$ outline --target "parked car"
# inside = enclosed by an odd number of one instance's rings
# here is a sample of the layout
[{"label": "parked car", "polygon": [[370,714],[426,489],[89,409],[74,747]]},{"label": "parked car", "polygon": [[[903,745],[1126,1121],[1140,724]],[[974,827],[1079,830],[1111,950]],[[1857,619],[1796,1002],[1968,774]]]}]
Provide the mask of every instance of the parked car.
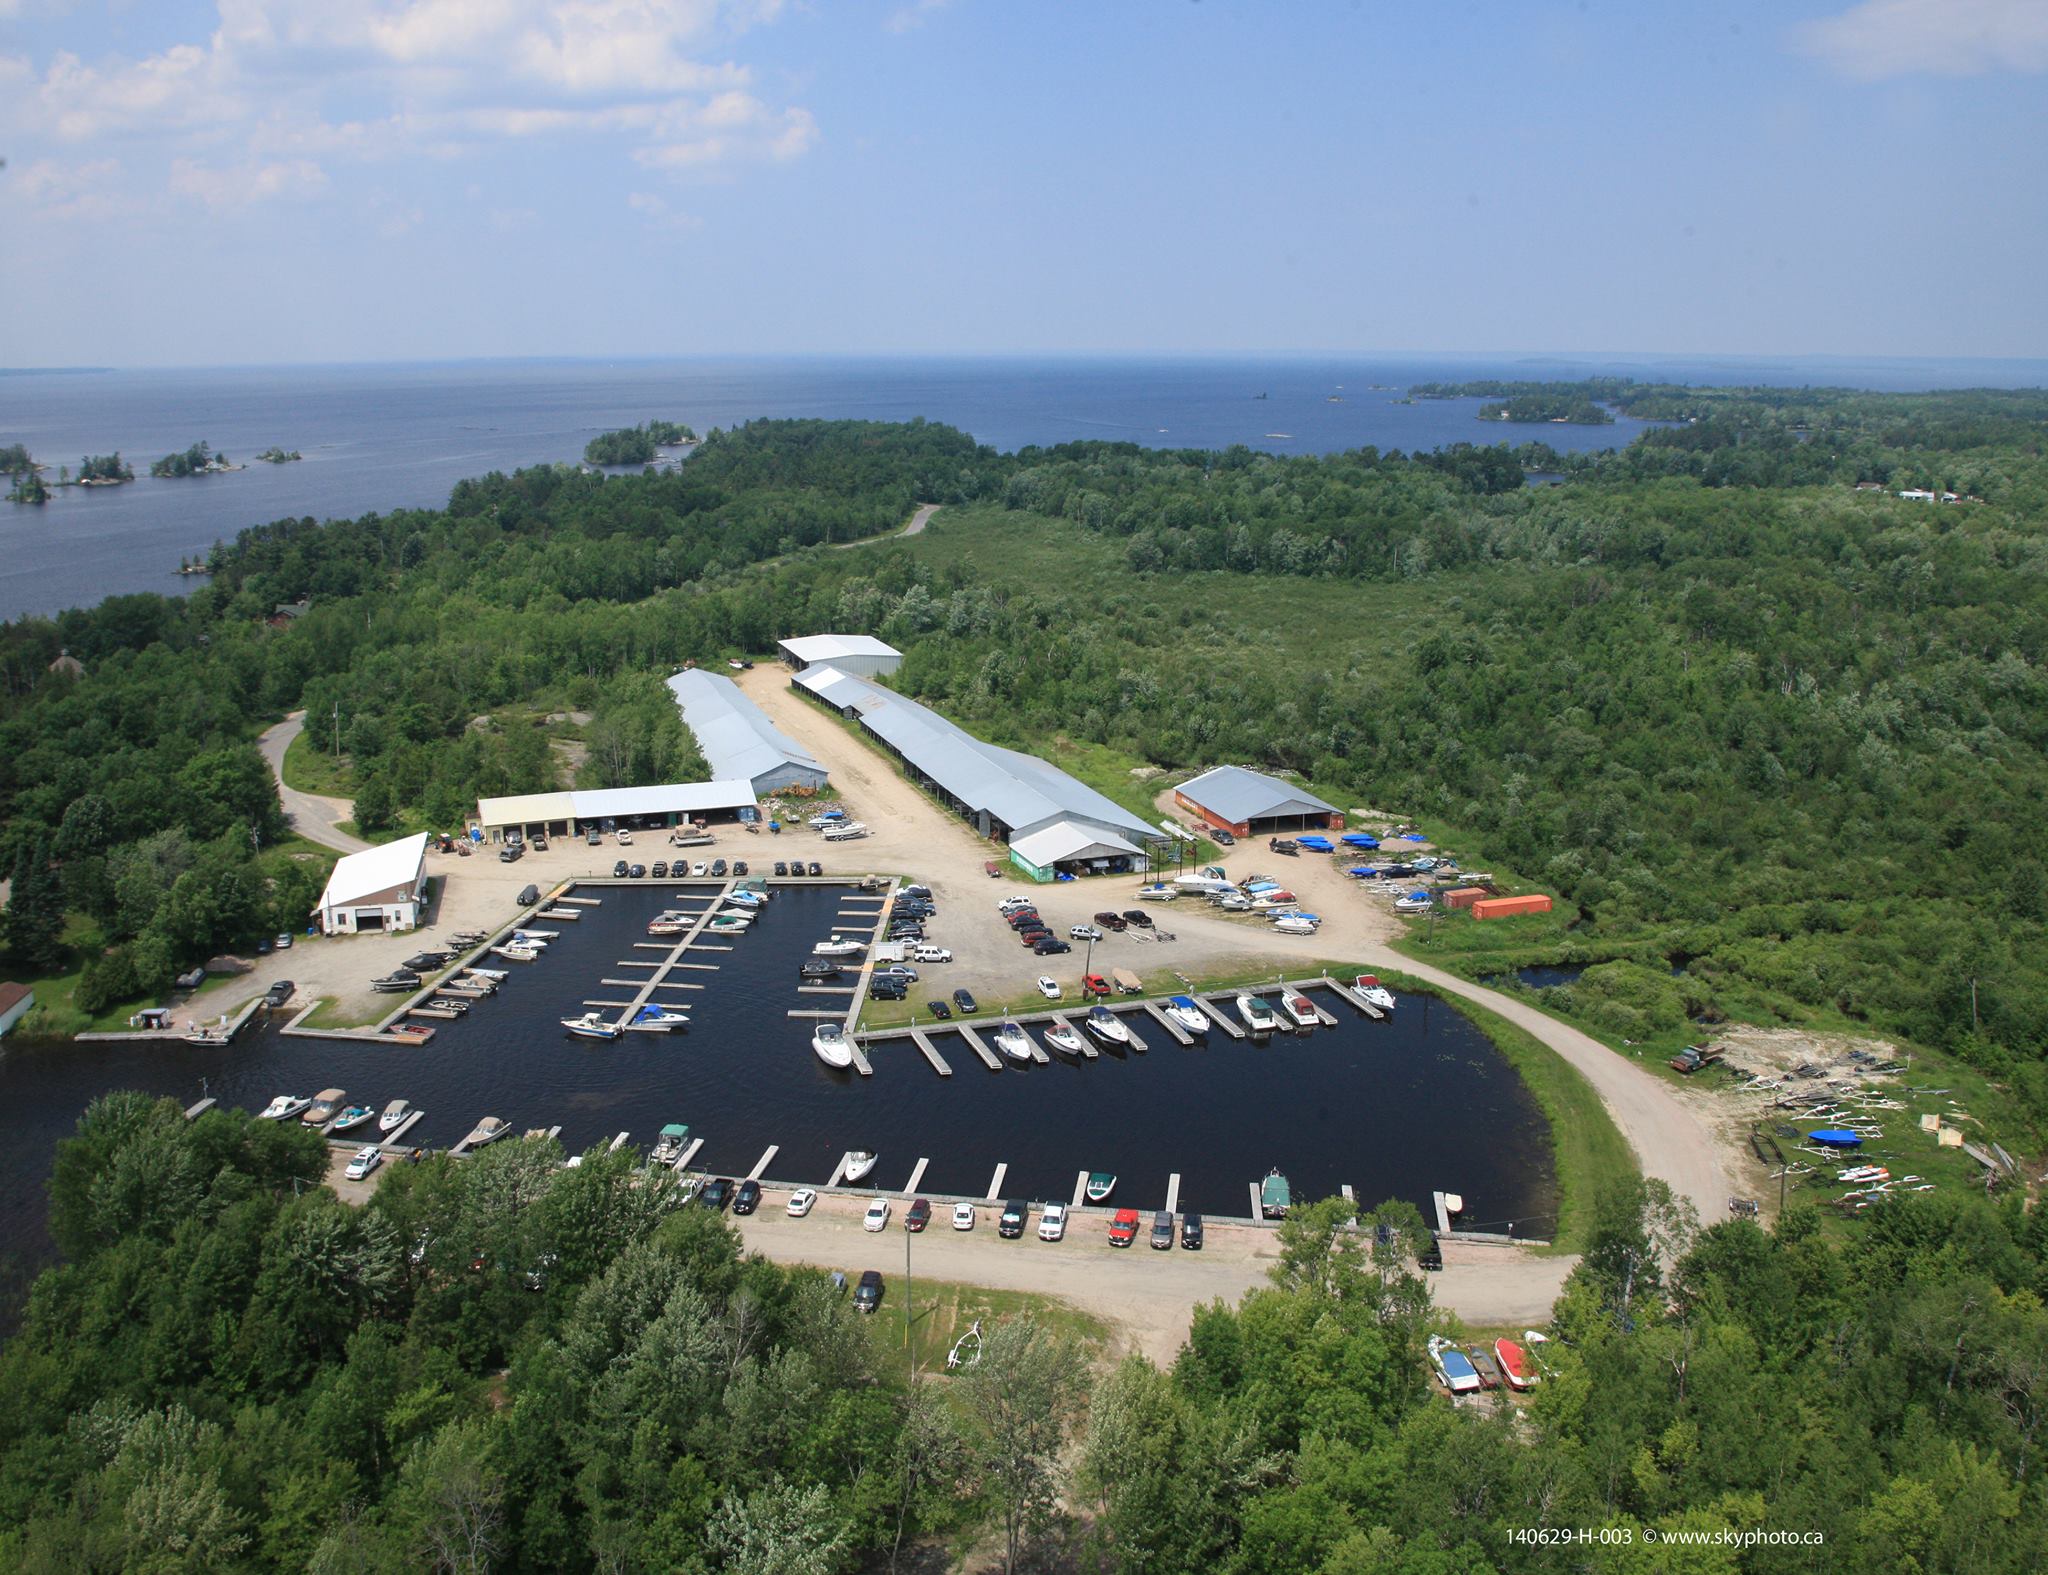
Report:
[{"label": "parked car", "polygon": [[621,846],[630,846],[633,840],[630,830],[622,827],[617,830],[615,837],[617,844]]},{"label": "parked car", "polygon": [[750,1215],[758,1208],[761,1195],[761,1188],[758,1181],[750,1178],[740,1182],[733,1200],[732,1209],[735,1215]]},{"label": "parked car", "polygon": [[280,932],[275,939],[275,945],[278,950],[291,949],[294,943],[293,935],[289,932]]},{"label": "parked car", "polygon": [[533,839],[532,846],[533,850],[538,853],[546,853],[550,847],[545,836],[538,835]]},{"label": "parked car", "polygon": [[926,1002],[928,1013],[933,1017],[940,1020],[949,1020],[952,1015],[952,1009],[946,1001],[939,999],[933,999]]},{"label": "parked car", "polygon": [[823,872],[821,862],[814,860],[809,862],[808,869],[808,874],[812,877],[817,877],[822,876]]},{"label": "parked car", "polygon": [[945,948],[929,944],[916,946],[912,954],[915,961],[928,964],[950,962],[954,959],[951,951]]},{"label": "parked car", "polygon": [[1040,955],[1053,955],[1070,953],[1073,949],[1071,943],[1047,935],[1041,937],[1033,943],[1033,950]]},{"label": "parked car", "polygon": [[625,860],[615,861],[612,872],[614,878],[627,878],[628,866]]},{"label": "parked car", "polygon": [[916,970],[903,963],[891,963],[878,968],[874,972],[874,979],[895,979],[908,983],[916,982],[919,976]]},{"label": "parked car", "polygon": [[628,877],[636,880],[646,878],[646,866],[636,863],[629,866]]},{"label": "parked car", "polygon": [[964,1201],[955,1204],[952,1211],[952,1228],[956,1231],[969,1231],[974,1228],[976,1221],[976,1210],[972,1204]]},{"label": "parked car", "polygon": [[1128,1247],[1133,1241],[1139,1229],[1140,1217],[1136,1209],[1125,1208],[1117,1211],[1109,1228],[1108,1239],[1112,1247]]},{"label": "parked car", "polygon": [[1155,1215],[1148,1245],[1155,1250],[1170,1251],[1174,1244],[1175,1234],[1173,1215],[1169,1212],[1162,1210]]},{"label": "parked car", "polygon": [[524,854],[523,844],[513,843],[505,845],[501,850],[499,856],[501,862],[509,863],[518,861]]},{"label": "parked car", "polygon": [[1062,989],[1058,982],[1048,976],[1040,976],[1037,981],[1037,988],[1042,996],[1049,1000],[1058,1000],[1062,998]]},{"label": "parked car", "polygon": [[813,1188],[803,1187],[795,1190],[791,1195],[786,1206],[786,1212],[789,1217],[800,1218],[807,1216],[815,1205],[818,1195]]},{"label": "parked car", "polygon": [[347,1165],[345,1173],[348,1180],[363,1180],[381,1164],[383,1156],[381,1150],[372,1144],[358,1150]]},{"label": "parked car", "polygon": [[1033,900],[1019,895],[1012,895],[999,900],[997,907],[999,912],[1006,914],[1015,910],[1034,906]]},{"label": "parked car", "polygon": [[600,846],[602,842],[602,833],[595,827],[590,827],[585,834],[585,840],[588,846]]},{"label": "parked car", "polygon": [[712,861],[710,873],[713,878],[724,878],[727,873],[727,861],[721,857]]},{"label": "parked car", "polygon": [[1082,987],[1083,998],[1108,997],[1112,992],[1109,984],[1102,975],[1092,973],[1084,976]]},{"label": "parked car", "polygon": [[863,1272],[854,1293],[853,1304],[858,1311],[871,1314],[876,1310],[882,1297],[883,1289],[882,1278],[878,1270],[869,1269]]},{"label": "parked car", "polygon": [[877,1233],[885,1229],[890,1219],[891,1209],[889,1201],[883,1198],[876,1198],[870,1203],[863,1217],[863,1228],[866,1232]]},{"label": "parked car", "polygon": [[1125,910],[1124,918],[1133,926],[1149,929],[1153,927],[1153,921],[1149,914],[1142,910]]},{"label": "parked car", "polygon": [[1428,1245],[1417,1256],[1418,1269],[1428,1272],[1440,1272],[1444,1266],[1440,1241],[1436,1233],[1431,1233]]},{"label": "parked car", "polygon": [[1216,843],[1226,846],[1234,845],[1235,837],[1232,832],[1224,828],[1214,828],[1211,834]]},{"label": "parked car", "polygon": [[1204,1235],[1203,1217],[1198,1213],[1186,1212],[1182,1214],[1180,1242],[1183,1250],[1200,1250],[1203,1245]]},{"label": "parked car", "polygon": [[691,866],[691,878],[704,878],[707,873],[707,865],[702,861],[696,861]]},{"label": "parked car", "polygon": [[775,877],[785,877],[788,873],[787,865],[785,861],[775,861],[772,872]]},{"label": "parked car", "polygon": [[972,993],[963,987],[952,992],[952,1000],[957,1011],[964,1015],[971,1015],[978,1012],[978,1003]]},{"label": "parked car", "polygon": [[883,976],[875,979],[871,982],[869,993],[870,999],[889,1001],[901,1001],[907,999],[908,989],[907,982],[893,977]]},{"label": "parked car", "polygon": [[1068,1216],[1068,1204],[1051,1202],[1044,1205],[1037,1233],[1042,1241],[1055,1242],[1063,1238]]},{"label": "parked car", "polygon": [[1034,947],[1040,939],[1050,939],[1050,932],[1042,928],[1030,928],[1020,932],[1019,937],[1021,943],[1027,947]]},{"label": "parked car", "polygon": [[1122,916],[1114,912],[1104,911],[1093,914],[1094,922],[1112,933],[1122,932],[1128,928],[1128,921]]},{"label": "parked car", "polygon": [[698,1200],[716,1211],[723,1211],[731,1197],[733,1186],[732,1180],[725,1178],[717,1178],[708,1181],[698,1195]]},{"label": "parked car", "polygon": [[654,880],[667,879],[669,867],[666,861],[657,860],[649,867],[650,875]]},{"label": "parked car", "polygon": [[746,860],[735,860],[732,864],[732,874],[737,877],[746,877],[749,873],[749,867]]},{"label": "parked car", "polygon": [[291,997],[295,989],[294,981],[281,979],[272,983],[265,992],[264,1001],[273,1009],[283,1006]]},{"label": "parked car", "polygon": [[1092,924],[1076,924],[1068,931],[1070,939],[1081,941],[1096,941],[1104,938],[1104,930]]},{"label": "parked car", "polygon": [[1023,1200],[1013,1200],[1006,1202],[999,1218],[998,1226],[999,1236],[1005,1239],[1015,1239],[1022,1236],[1028,1222],[1029,1204]]},{"label": "parked car", "polygon": [[929,1198],[919,1197],[913,1200],[906,1213],[904,1224],[905,1230],[914,1233],[922,1232],[929,1223],[933,1211]]}]

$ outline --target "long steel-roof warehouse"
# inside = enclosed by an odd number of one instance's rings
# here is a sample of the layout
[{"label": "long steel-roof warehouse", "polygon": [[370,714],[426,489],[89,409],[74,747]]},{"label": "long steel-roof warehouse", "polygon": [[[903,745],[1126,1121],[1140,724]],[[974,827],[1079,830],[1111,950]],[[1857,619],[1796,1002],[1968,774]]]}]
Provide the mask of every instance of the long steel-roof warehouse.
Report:
[{"label": "long steel-roof warehouse", "polygon": [[666,682],[715,779],[749,781],[756,796],[797,788],[815,790],[826,787],[829,773],[814,757],[776,728],[770,718],[729,679],[697,668],[673,676]]},{"label": "long steel-roof warehouse", "polygon": [[1313,829],[1343,829],[1344,815],[1332,805],[1299,786],[1271,776],[1235,766],[1221,766],[1196,777],[1175,790],[1175,802],[1211,826],[1226,828],[1237,837]]},{"label": "long steel-roof warehouse", "polygon": [[1008,843],[1012,862],[1035,879],[1050,880],[1058,874],[1141,872],[1149,868],[1152,845],[1161,839],[1158,830],[1060,769],[1040,759],[981,741],[918,702],[832,666],[811,666],[795,676],[793,685],[819,702],[858,721],[866,731],[905,763],[914,779],[968,819],[982,835]]}]

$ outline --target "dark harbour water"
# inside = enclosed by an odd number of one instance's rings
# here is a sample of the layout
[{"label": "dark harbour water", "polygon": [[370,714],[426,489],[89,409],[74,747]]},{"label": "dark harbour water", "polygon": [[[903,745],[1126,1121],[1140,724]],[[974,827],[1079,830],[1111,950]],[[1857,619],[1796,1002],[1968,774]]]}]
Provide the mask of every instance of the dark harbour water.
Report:
[{"label": "dark harbour water", "polygon": [[[537,963],[514,964],[504,989],[422,1047],[327,1041],[252,1030],[227,1051],[177,1045],[10,1045],[0,1057],[0,1099],[10,1111],[0,1252],[45,1257],[43,1186],[54,1147],[92,1096],[125,1085],[195,1101],[203,1091],[255,1111],[277,1094],[337,1086],[376,1108],[401,1095],[428,1112],[407,1141],[445,1147],[492,1113],[521,1128],[562,1124],[561,1143],[574,1152],[626,1130],[643,1151],[666,1121],[683,1121],[706,1140],[692,1167],[743,1176],[771,1142],[781,1147],[766,1174],[777,1181],[824,1183],[845,1150],[868,1147],[881,1157],[868,1185],[901,1189],[920,1155],[930,1157],[921,1192],[982,1195],[998,1162],[1008,1162],[1004,1196],[1068,1199],[1078,1170],[1109,1169],[1119,1174],[1118,1204],[1163,1207],[1168,1175],[1182,1173],[1181,1206],[1224,1217],[1249,1214],[1247,1185],[1279,1164],[1301,1199],[1329,1195],[1348,1182],[1365,1204],[1399,1195],[1427,1211],[1432,1189],[1463,1192],[1470,1224],[1518,1220],[1531,1235],[1548,1230],[1557,1192],[1545,1124],[1525,1086],[1479,1031],[1440,999],[1409,997],[1392,1022],[1374,1024],[1318,991],[1340,1026],[1254,1045],[1211,1033],[1207,1047],[1181,1049],[1149,1017],[1135,1023],[1148,1053],[987,1072],[955,1033],[936,1040],[955,1074],[940,1080],[906,1039],[876,1049],[872,1079],[825,1069],[809,1048],[810,1023],[785,1013],[837,999],[797,993],[797,962],[830,931],[839,900],[833,889],[785,890],[729,953],[689,954],[721,965],[692,996],[692,1028],[673,1035],[628,1035],[609,1045],[573,1040],[558,1025],[587,999],[622,999],[623,990],[602,986],[676,888],[651,882],[646,888],[593,888],[604,904],[563,931]],[[918,995],[948,993],[942,965],[927,971]]]},{"label": "dark harbour water", "polygon": [[[175,572],[180,560],[253,525],[288,517],[333,518],[444,504],[455,482],[491,471],[576,459],[594,433],[662,415],[706,429],[768,416],[942,421],[1003,450],[1095,438],[1166,447],[1222,448],[1237,443],[1276,453],[1321,454],[1369,445],[1413,451],[1454,443],[1541,440],[1566,451],[1622,446],[1645,424],[1624,419],[1611,426],[1506,426],[1474,420],[1479,399],[1393,404],[1413,383],[1488,378],[1570,378],[1606,374],[1695,382],[1834,383],[1886,389],[2000,385],[2043,380],[2042,363],[1713,361],[1704,358],[1399,357],[1333,359],[706,358],[0,374],[0,444],[20,441],[50,467],[117,450],[136,464],[139,480],[118,488],[64,490],[39,510],[0,503],[0,619],[93,604],[113,593],[191,589]],[[202,439],[239,462],[272,445],[302,451],[302,462],[187,480],[151,480],[148,463]]]}]

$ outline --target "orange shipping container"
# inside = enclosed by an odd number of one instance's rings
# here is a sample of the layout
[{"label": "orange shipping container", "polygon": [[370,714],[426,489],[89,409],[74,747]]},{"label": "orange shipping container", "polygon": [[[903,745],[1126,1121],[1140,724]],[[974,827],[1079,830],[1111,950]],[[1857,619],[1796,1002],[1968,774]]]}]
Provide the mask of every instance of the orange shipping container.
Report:
[{"label": "orange shipping container", "polygon": [[1548,895],[1532,894],[1512,897],[1498,897],[1474,901],[1470,908],[1475,919],[1480,920],[1551,911],[1553,901]]},{"label": "orange shipping container", "polygon": [[1448,908],[1455,910],[1469,909],[1487,894],[1484,887],[1465,887],[1449,890],[1444,894],[1443,901]]}]

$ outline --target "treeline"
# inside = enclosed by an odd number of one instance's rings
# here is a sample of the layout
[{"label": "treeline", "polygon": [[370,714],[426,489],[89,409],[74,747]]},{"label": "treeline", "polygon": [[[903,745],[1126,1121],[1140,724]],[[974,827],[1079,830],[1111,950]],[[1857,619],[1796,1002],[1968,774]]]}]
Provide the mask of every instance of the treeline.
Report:
[{"label": "treeline", "polygon": [[154,462],[150,470],[151,477],[159,478],[181,478],[232,468],[227,455],[214,453],[207,442],[201,441],[190,446],[187,450],[167,455]]},{"label": "treeline", "polygon": [[1519,395],[1509,399],[1483,404],[1477,414],[1479,419],[1517,423],[1561,422],[1585,425],[1614,424],[1615,417],[1612,411],[1584,396],[1551,397],[1539,395]]},{"label": "treeline", "polygon": [[[818,1272],[744,1257],[736,1231],[625,1152],[592,1151],[570,1170],[552,1141],[522,1141],[388,1171],[367,1207],[349,1208],[321,1186],[327,1150],[312,1132],[219,1109],[187,1123],[173,1102],[122,1092],[95,1103],[57,1155],[50,1224],[67,1260],[42,1274],[0,1359],[0,1562],[17,1569],[618,1570],[844,1575],[860,1569],[933,1568],[972,1542],[1017,1567],[1271,1575],[1557,1569],[1558,1549],[1516,1532],[1588,1527],[1612,1568],[2004,1574],[2035,1569],[2048,1526],[2039,1430],[2048,1372],[2048,1239],[2040,1212],[1966,1197],[1907,1196],[1885,1204],[1851,1243],[1831,1243],[1804,1210],[1769,1233],[1744,1220],[1701,1231],[1656,1183],[1613,1190],[1547,1327],[1542,1381],[1528,1403],[1451,1404],[1428,1378],[1425,1338],[1446,1323],[1412,1264],[1422,1224],[1410,1205],[1305,1204],[1278,1232],[1271,1285],[1200,1309],[1169,1368],[1135,1356],[1102,1371],[1052,1325],[1012,1316],[986,1327],[981,1363],[962,1374],[905,1371],[898,1282],[867,1320]],[[1667,1555],[1686,1536],[1728,1541]]]},{"label": "treeline", "polygon": [[601,466],[626,466],[651,462],[659,448],[695,441],[695,432],[685,424],[655,418],[637,427],[608,431],[589,441],[584,452],[585,463]]}]

